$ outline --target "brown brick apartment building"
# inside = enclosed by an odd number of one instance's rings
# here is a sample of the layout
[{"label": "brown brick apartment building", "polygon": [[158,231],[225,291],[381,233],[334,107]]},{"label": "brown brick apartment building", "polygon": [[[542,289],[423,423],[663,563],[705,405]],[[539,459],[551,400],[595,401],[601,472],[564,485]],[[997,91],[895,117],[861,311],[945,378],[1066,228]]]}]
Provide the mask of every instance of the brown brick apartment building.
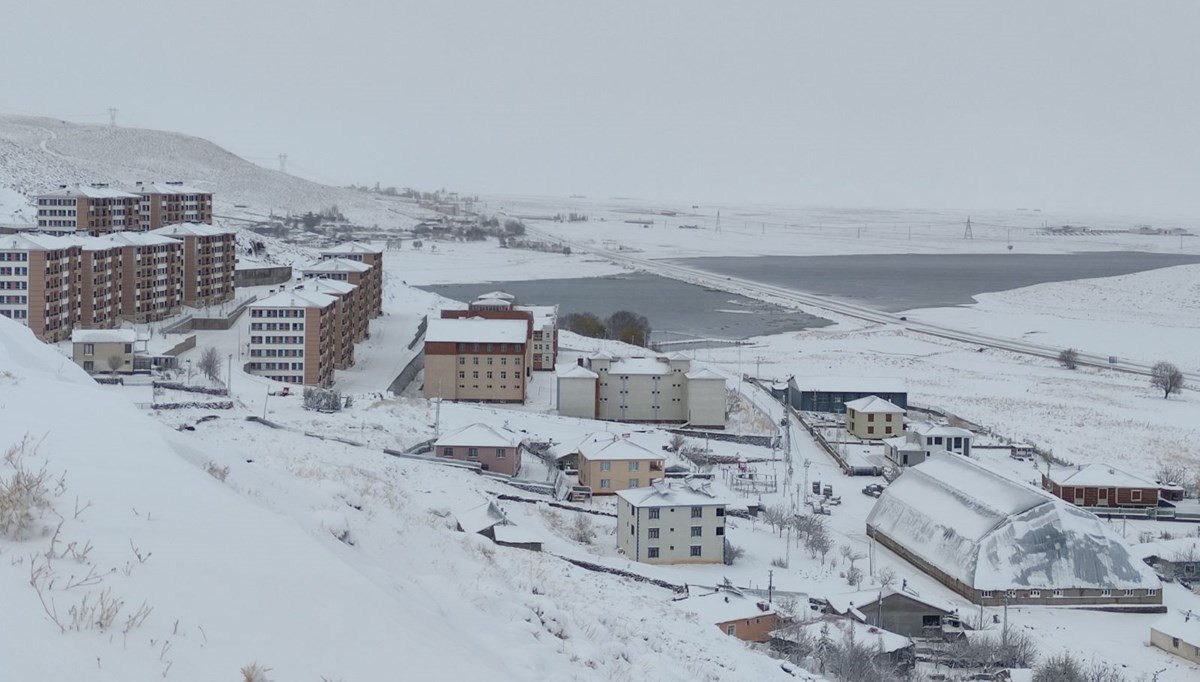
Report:
[{"label": "brown brick apartment building", "polygon": [[132,192],[140,197],[139,208],[139,230],[144,231],[154,230],[167,226],[182,223],[213,224],[213,193],[188,186],[181,182],[172,182],[150,183],[137,182]]},{"label": "brown brick apartment building", "polygon": [[383,250],[358,242],[350,241],[320,252],[322,261],[339,260],[354,262],[369,266],[370,270],[360,274],[358,280],[350,279],[350,283],[357,285],[362,291],[361,295],[366,307],[366,313],[369,318],[378,317],[382,312]]},{"label": "brown brick apartment building", "polygon": [[152,322],[162,320],[181,312],[183,285],[183,245],[181,241],[164,236],[133,232],[115,232],[104,238],[121,247],[122,255],[121,311],[123,316],[135,322]]},{"label": "brown brick apartment building", "polygon": [[148,234],[175,239],[183,243],[183,304],[196,308],[220,304],[234,299],[234,280],[237,257],[236,252],[236,238],[233,232],[201,223],[179,223],[155,229]]},{"label": "brown brick apartment building", "polygon": [[146,231],[177,223],[188,222],[212,224],[213,194],[177,182],[157,183],[144,183],[138,182],[133,191],[127,191],[102,183],[70,187],[62,184],[57,190],[34,197],[38,210],[38,227],[43,232],[53,234],[86,234],[97,236],[122,231]]},{"label": "brown brick apartment building", "polygon": [[528,366],[527,320],[450,319],[429,318],[424,347],[424,395],[428,398],[489,402],[525,402]]},{"label": "brown brick apartment building", "polygon": [[324,294],[302,290],[278,293],[250,305],[250,360],[245,366],[245,371],[279,382],[312,386],[329,387],[333,381],[337,350],[338,320],[335,298]]}]

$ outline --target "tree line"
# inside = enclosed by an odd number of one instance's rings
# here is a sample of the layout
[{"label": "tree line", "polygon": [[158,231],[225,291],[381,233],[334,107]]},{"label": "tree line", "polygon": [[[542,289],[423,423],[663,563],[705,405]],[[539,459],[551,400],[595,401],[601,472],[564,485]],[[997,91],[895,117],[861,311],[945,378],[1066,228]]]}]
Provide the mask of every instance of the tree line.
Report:
[{"label": "tree line", "polygon": [[616,340],[633,345],[648,347],[651,328],[647,318],[643,315],[627,310],[620,310],[603,319],[591,312],[571,313],[562,318],[562,328],[574,333],[593,338],[602,338]]}]

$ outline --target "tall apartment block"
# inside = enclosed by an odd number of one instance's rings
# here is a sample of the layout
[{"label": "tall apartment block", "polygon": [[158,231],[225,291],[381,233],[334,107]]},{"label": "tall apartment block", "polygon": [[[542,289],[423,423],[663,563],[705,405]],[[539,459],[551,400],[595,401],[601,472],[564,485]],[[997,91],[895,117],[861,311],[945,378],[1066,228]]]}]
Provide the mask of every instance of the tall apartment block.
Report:
[{"label": "tall apartment block", "polygon": [[158,235],[132,232],[117,232],[104,238],[122,247],[122,270],[121,313],[125,318],[141,323],[159,321],[180,313],[182,302],[184,261],[183,256],[183,243],[178,240]]},{"label": "tall apartment block", "polygon": [[76,289],[76,274],[80,258],[80,247],[68,239],[47,235],[0,235],[0,314],[25,324],[42,340],[53,342],[68,338],[79,317],[79,299]]},{"label": "tall apartment block", "polygon": [[321,260],[326,261],[334,261],[338,260],[354,262],[370,266],[370,270],[362,273],[355,279],[348,280],[362,289],[362,299],[365,303],[368,317],[373,318],[382,315],[383,252],[379,249],[354,241],[344,243],[321,252]]},{"label": "tall apartment block", "polygon": [[250,325],[249,361],[245,366],[245,371],[280,382],[323,387],[331,386],[336,362],[338,319],[336,308],[337,299],[329,295],[307,291],[289,291],[275,294],[252,304],[249,309]]},{"label": "tall apartment block", "polygon": [[235,233],[201,223],[184,223],[170,225],[152,230],[147,234],[174,239],[183,242],[183,304],[197,308],[224,303],[234,298],[234,282],[236,258],[236,242]]},{"label": "tall apartment block", "polygon": [[496,319],[468,318],[464,319],[430,318],[427,325],[424,348],[424,394],[426,398],[489,402],[524,402],[526,396],[527,368],[529,364],[528,339],[529,321],[520,319]]},{"label": "tall apartment block", "polygon": [[177,182],[157,183],[139,183],[130,192],[101,183],[71,187],[64,185],[52,192],[35,197],[38,210],[38,225],[41,232],[56,235],[81,234],[96,236],[123,231],[147,231],[180,222],[212,223],[213,194]]},{"label": "tall apartment block", "polygon": [[77,279],[80,309],[77,327],[84,329],[102,329],[118,326],[121,314],[123,279],[123,246],[112,240],[86,237],[82,238],[69,238],[81,249]]}]

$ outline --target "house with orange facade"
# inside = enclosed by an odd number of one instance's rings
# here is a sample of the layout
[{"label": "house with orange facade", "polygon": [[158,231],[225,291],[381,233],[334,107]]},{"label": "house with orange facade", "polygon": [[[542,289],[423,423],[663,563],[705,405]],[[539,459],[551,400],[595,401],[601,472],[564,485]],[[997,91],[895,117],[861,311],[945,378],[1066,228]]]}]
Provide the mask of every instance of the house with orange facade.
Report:
[{"label": "house with orange facade", "polygon": [[676,600],[672,603],[677,609],[695,616],[702,625],[713,624],[725,634],[747,642],[770,642],[772,632],[780,627],[781,621],[777,612],[769,600],[749,595],[731,586],[719,586],[710,591],[691,593],[685,598]]}]

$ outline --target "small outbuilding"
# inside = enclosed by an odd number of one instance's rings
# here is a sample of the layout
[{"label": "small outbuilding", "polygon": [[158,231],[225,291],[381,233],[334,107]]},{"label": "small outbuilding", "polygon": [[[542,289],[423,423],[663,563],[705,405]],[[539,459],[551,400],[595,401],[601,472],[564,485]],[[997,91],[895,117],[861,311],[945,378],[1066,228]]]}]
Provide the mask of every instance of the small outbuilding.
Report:
[{"label": "small outbuilding", "polygon": [[749,642],[769,642],[772,631],[779,627],[780,621],[779,616],[771,603],[765,599],[748,595],[734,587],[724,586],[715,588],[709,592],[690,594],[687,598],[676,600],[673,604],[681,610],[694,614],[704,623],[711,623],[727,635]]},{"label": "small outbuilding", "polygon": [[1165,616],[1151,625],[1150,644],[1193,663],[1200,663],[1200,613],[1189,610],[1185,611],[1172,610]]},{"label": "small outbuilding", "polygon": [[1065,470],[1042,476],[1042,487],[1059,498],[1080,507],[1157,507],[1159,499],[1159,484],[1155,482],[1127,472],[1107,464],[1090,464],[1075,470]]}]

